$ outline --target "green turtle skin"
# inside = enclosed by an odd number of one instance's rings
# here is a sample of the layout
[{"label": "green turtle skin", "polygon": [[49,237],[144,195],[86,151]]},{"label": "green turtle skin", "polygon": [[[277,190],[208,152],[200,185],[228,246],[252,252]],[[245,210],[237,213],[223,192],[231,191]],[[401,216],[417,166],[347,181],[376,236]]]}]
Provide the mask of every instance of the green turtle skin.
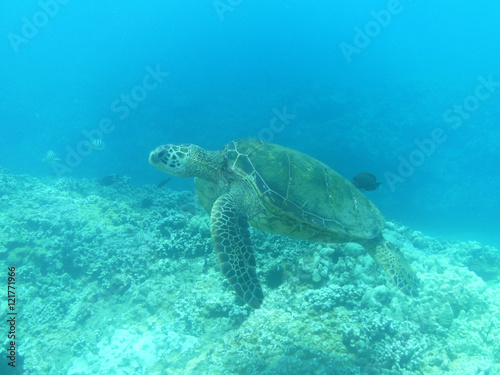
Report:
[{"label": "green turtle skin", "polygon": [[162,145],[152,151],[149,158],[150,164],[163,171],[181,177],[195,177],[195,187],[203,207],[211,217],[212,238],[222,271],[238,295],[252,308],[259,308],[263,300],[263,292],[256,274],[256,264],[248,228],[249,224],[255,228],[299,239],[320,242],[356,242],[361,244],[378,264],[389,274],[396,285],[405,293],[411,296],[418,296],[418,279],[398,249],[383,238],[381,232],[385,225],[385,219],[375,205],[347,180],[325,164],[301,152],[277,145],[253,139],[241,139],[230,143],[219,151],[207,151],[195,145]]}]

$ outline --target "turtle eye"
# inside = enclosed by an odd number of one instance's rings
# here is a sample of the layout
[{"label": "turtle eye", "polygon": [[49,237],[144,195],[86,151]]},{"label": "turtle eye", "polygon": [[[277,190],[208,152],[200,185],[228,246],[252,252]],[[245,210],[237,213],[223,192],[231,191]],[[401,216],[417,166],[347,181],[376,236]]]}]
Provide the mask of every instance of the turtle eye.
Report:
[{"label": "turtle eye", "polygon": [[157,157],[159,158],[163,158],[165,155],[165,151],[164,150],[162,151],[159,153],[158,153]]}]

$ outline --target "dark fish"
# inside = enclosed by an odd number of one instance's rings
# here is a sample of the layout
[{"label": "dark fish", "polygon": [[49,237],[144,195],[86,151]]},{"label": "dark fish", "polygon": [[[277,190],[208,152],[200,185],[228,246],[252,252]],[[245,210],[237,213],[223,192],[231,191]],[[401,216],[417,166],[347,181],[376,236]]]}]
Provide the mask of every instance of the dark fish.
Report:
[{"label": "dark fish", "polygon": [[154,203],[152,199],[148,198],[143,198],[140,204],[140,206],[141,208],[146,209],[150,208],[153,204]]},{"label": "dark fish", "polygon": [[98,180],[100,185],[105,186],[109,186],[113,184],[118,181],[122,181],[121,177],[119,175],[113,174],[114,175],[105,176]]},{"label": "dark fish", "polygon": [[171,179],[171,177],[168,178],[162,181],[157,184],[157,188],[160,188],[167,184]]},{"label": "dark fish", "polygon": [[370,191],[376,190],[381,183],[376,181],[376,178],[373,174],[369,173],[361,173],[357,175],[352,179],[352,184],[361,190]]}]

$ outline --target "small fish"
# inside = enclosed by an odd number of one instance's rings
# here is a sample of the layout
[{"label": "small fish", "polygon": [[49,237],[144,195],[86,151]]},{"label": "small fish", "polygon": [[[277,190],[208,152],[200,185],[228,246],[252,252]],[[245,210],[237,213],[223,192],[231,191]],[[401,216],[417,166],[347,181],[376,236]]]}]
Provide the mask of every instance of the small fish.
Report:
[{"label": "small fish", "polygon": [[92,148],[95,150],[104,150],[105,148],[105,143],[100,139],[93,139],[91,142]]},{"label": "small fish", "polygon": [[105,186],[109,186],[119,181],[123,181],[120,175],[113,174],[100,178],[98,181],[100,185]]},{"label": "small fish", "polygon": [[157,188],[160,188],[166,185],[171,179],[170,177],[162,181],[157,184]]},{"label": "small fish", "polygon": [[361,173],[357,175],[352,179],[352,184],[361,190],[368,191],[372,191],[376,190],[381,183],[376,181],[376,176],[370,173]]},{"label": "small fish", "polygon": [[141,208],[146,209],[150,208],[153,204],[155,202],[151,199],[149,198],[145,198],[141,200],[140,206]]},{"label": "small fish", "polygon": [[46,155],[43,161],[50,164],[54,163],[55,161],[59,161],[62,159],[57,158],[57,157],[56,153],[52,150],[49,150],[46,154]]}]

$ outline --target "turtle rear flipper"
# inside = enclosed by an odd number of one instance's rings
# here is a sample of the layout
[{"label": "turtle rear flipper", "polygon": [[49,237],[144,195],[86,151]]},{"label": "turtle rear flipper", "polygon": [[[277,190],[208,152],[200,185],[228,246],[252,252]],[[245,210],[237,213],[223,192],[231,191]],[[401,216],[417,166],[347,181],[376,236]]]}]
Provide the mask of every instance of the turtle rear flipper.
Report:
[{"label": "turtle rear flipper", "polygon": [[256,263],[250,238],[248,219],[247,215],[239,209],[231,195],[227,194],[222,196],[217,199],[212,208],[211,215],[211,230],[212,238],[217,256],[220,264],[221,270],[239,297],[243,299],[248,305],[254,308],[259,308],[263,300],[263,293],[255,271]]},{"label": "turtle rear flipper", "polygon": [[398,288],[404,293],[412,297],[418,297],[419,280],[409,264],[404,258],[403,255],[399,249],[383,238],[380,234],[376,239],[362,243],[376,263],[378,263],[389,275]]}]

